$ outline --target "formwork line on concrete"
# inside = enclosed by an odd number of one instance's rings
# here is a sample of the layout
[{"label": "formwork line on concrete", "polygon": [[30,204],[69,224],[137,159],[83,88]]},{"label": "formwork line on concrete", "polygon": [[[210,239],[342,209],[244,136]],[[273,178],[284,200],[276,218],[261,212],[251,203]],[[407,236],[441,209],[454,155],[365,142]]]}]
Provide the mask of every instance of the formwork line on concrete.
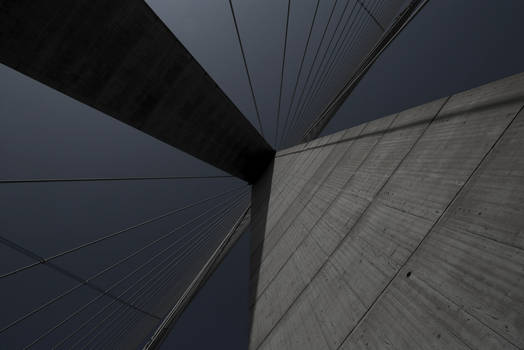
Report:
[{"label": "formwork line on concrete", "polygon": [[[329,178],[332,172],[336,169],[338,165],[351,150],[351,145],[341,154],[339,159],[333,164],[331,169],[325,176],[325,178]],[[317,192],[321,189],[323,185],[321,183],[315,190],[315,191],[307,201],[301,211],[295,215],[295,219],[296,219],[309,204],[314,197]],[[302,187],[305,187],[315,176],[315,175],[321,168],[324,163],[330,160],[328,157],[334,149],[333,149],[326,158],[309,179],[306,179]],[[282,235],[280,237],[275,243],[273,248],[277,246],[280,241],[285,235],[295,220],[294,219],[284,230]],[[297,195],[294,201],[290,204],[286,210],[280,217],[284,217],[286,212],[290,210],[291,205],[295,202]],[[260,263],[259,266],[261,266],[269,254],[269,252]],[[359,134],[365,130],[365,126],[359,130]],[[320,152],[316,153],[316,158],[320,153]]]},{"label": "formwork line on concrete", "polygon": [[[327,211],[331,208],[331,205],[337,200],[343,191],[339,191],[337,195],[333,199],[316,221],[310,230],[301,240],[293,252],[288,257],[278,270],[269,281],[266,286],[256,298],[256,302],[261,297],[291,259],[297,250],[309,236],[312,230],[324,216]],[[365,162],[368,156],[372,153],[374,148],[379,144],[382,138],[387,132],[389,128],[394,122],[400,113],[396,113],[386,128],[382,132],[382,134],[371,147],[354,172],[342,186],[343,189],[351,180]],[[274,329],[288,312],[302,294],[307,289],[306,285],[293,300],[269,331],[264,337],[255,349],[260,348]],[[328,258],[311,278],[312,281],[318,273],[330,258]],[[351,148],[351,144],[338,161],[344,158]],[[336,163],[331,170],[329,176],[336,167]],[[365,126],[360,132],[361,133],[365,130]],[[314,196],[314,194],[308,202],[309,203]],[[338,244],[340,245],[344,240],[344,239]],[[317,190],[322,187],[321,184]],[[290,228],[288,227],[285,232]],[[336,251],[336,247],[333,251]]]},{"label": "formwork line on concrete", "polygon": [[[503,136],[513,123],[519,114],[524,108],[524,104],[517,112],[500,134],[487,152],[486,152],[461,186],[457,191],[439,216],[431,226],[428,231],[398,269],[397,271],[360,318],[355,325],[344,338],[336,350],[338,350],[360,325],[389,287],[420,247],[431,234],[436,226],[439,224],[447,211],[456,200],[468,183],[480,168],[484,162],[500,142]],[[473,315],[467,313],[472,317],[517,348],[520,348],[501,334],[484,323]],[[449,101],[450,96],[446,102]]]},{"label": "formwork line on concrete", "polygon": [[[315,161],[318,156],[318,153],[314,153],[312,152],[308,154],[307,154],[305,158],[300,162],[298,162],[299,158],[298,157],[293,160],[293,167],[290,166],[288,171],[283,171],[284,174],[291,174],[295,173],[300,172],[310,164]],[[291,185],[297,188],[302,185],[296,185],[292,180],[287,177],[286,178],[282,183],[280,191],[278,195],[280,195],[289,184],[291,181]],[[310,157],[313,157],[313,159],[309,160]],[[304,185],[303,183],[302,186]]]},{"label": "formwork line on concrete", "polygon": [[[351,149],[352,145],[349,145],[347,149],[342,153],[337,161],[333,164],[331,169],[327,173],[324,178],[329,178],[334,170],[336,169],[338,165],[345,157]],[[329,160],[329,154],[334,150],[334,146],[333,149],[324,160],[317,168],[311,177],[306,181],[302,187],[304,187],[315,178],[315,174],[321,169],[323,164]],[[317,192],[322,188],[322,183],[316,187],[314,192],[307,201],[301,211],[296,214],[295,218],[299,216],[302,212],[309,204],[314,197]],[[287,232],[293,223],[294,221],[293,219],[283,232],[281,236],[275,243],[273,248],[277,246],[280,241]],[[292,204],[295,203],[296,199],[300,193],[299,192],[294,201],[287,207],[285,212],[281,216],[281,218],[284,217],[286,212],[289,211]],[[368,124],[367,124],[359,130],[359,136],[363,132]],[[258,265],[261,266],[269,254],[269,252],[262,260]],[[316,153],[315,158],[320,154],[320,153]],[[259,294],[261,295],[264,293],[262,292]],[[267,285],[269,286],[271,282]],[[266,286],[264,290],[268,287]]]},{"label": "formwork line on concrete", "polygon": [[[311,278],[312,282],[318,274],[327,263],[332,256],[347,238],[353,227],[355,227],[368,209],[374,201],[374,199],[388,183],[414,148],[430,126],[436,119],[444,107],[453,95],[447,97],[433,117],[427,124],[420,134],[415,140],[407,152],[400,160],[387,179],[377,191],[366,207],[343,239],[341,239],[333,250],[314,274]],[[261,346],[274,329],[280,322],[307,288],[307,284],[293,300],[262,340],[257,347],[257,350]],[[273,281],[282,269],[282,267],[275,275],[272,281]],[[287,261],[289,261],[293,254],[291,254]],[[383,132],[386,133],[387,129]],[[306,239],[304,238],[301,243]],[[392,124],[390,123],[389,128]]]},{"label": "formwork line on concrete", "polygon": [[[326,179],[330,177],[333,171],[337,168],[338,164],[342,161],[347,154],[352,148],[351,144],[345,152],[341,155],[338,161],[334,164],[332,169],[328,173],[325,177]],[[368,155],[372,152],[374,147],[380,140],[380,138],[368,152],[359,165],[355,171],[351,176],[342,186],[343,189],[347,184],[353,177],[358,171],[360,167],[366,160]],[[309,203],[313,200],[316,194],[325,184],[320,184],[304,206],[303,210],[307,207]],[[386,134],[387,128],[380,132],[372,133],[368,134],[371,135]],[[389,128],[393,123],[398,114],[397,113],[392,120],[388,127]],[[288,231],[294,220],[293,220],[289,226],[285,229],[284,234]],[[359,135],[363,132],[368,124],[360,130]],[[284,235],[283,236],[275,243],[276,247]],[[324,213],[322,213],[317,221],[323,217]],[[301,215],[302,211],[296,214],[296,216]],[[333,200],[334,201],[338,198],[338,194]],[[330,206],[325,209],[329,210]],[[264,261],[260,263],[261,266]],[[316,223],[312,226],[315,227]],[[312,178],[315,176],[313,174]]]},{"label": "formwork line on concrete", "polygon": [[[302,189],[307,183],[307,181],[297,183],[292,181],[287,175],[287,179],[283,182],[279,194],[275,197],[275,201],[279,199],[281,194],[287,189],[291,189],[296,194],[295,198],[300,193]],[[297,168],[291,168],[291,173],[303,171],[305,167],[306,169],[312,162],[313,164],[318,156],[318,153],[310,152],[305,158],[302,162],[295,162]],[[272,212],[268,212],[268,217],[272,216]],[[289,171],[284,174],[288,175]]]},{"label": "formwork line on concrete", "polygon": [[[314,155],[313,163],[317,157],[318,157],[319,153],[310,152],[306,154],[306,159],[301,162],[299,157],[296,157],[291,160],[289,166],[283,169],[290,169],[282,172],[289,175],[283,181],[282,179],[283,185],[277,190],[279,191],[278,196],[282,195],[286,189],[289,182],[295,188],[299,188],[300,186],[304,186],[310,178],[302,177],[297,177],[300,179],[305,181],[299,186],[296,186],[294,181],[288,177],[291,176],[295,176],[291,174],[301,173],[301,171],[294,170],[293,166],[297,163],[299,164],[299,167],[307,167],[308,165],[307,161],[311,155]],[[277,181],[281,178],[280,174],[273,173],[273,178]],[[304,144],[305,145],[309,144],[314,142],[311,141]],[[276,208],[269,208],[269,210],[276,210]],[[269,212],[267,217],[271,216],[271,212]],[[349,129],[344,131],[344,134],[348,132]],[[364,123],[362,127],[366,124]]]},{"label": "formwork line on concrete", "polygon": [[[332,165],[332,167],[325,176],[325,178],[328,178],[340,162],[346,155],[350,150],[351,146],[342,153],[342,154],[338,156],[338,160]],[[331,160],[327,158],[317,168],[317,169],[310,178],[300,177],[304,180],[302,188],[306,186],[309,181],[313,179],[315,175],[319,170],[324,162]],[[293,222],[290,223],[284,230],[282,234],[279,238],[275,243],[274,247],[276,247],[280,241],[284,237],[286,233],[289,229]],[[306,208],[313,197],[310,197],[304,205],[303,210]],[[308,155],[315,154],[315,159],[321,153],[317,152],[311,152],[306,154]],[[295,203],[297,195],[293,201],[289,205],[286,211],[290,210],[289,207]],[[365,124],[360,128],[359,133],[361,133],[365,128]],[[315,193],[322,187],[319,184],[315,191]],[[298,216],[302,214],[302,210],[295,215]],[[257,265],[257,266],[261,266],[262,262]],[[331,154],[332,150],[328,155],[328,158]],[[281,193],[283,193],[285,189],[282,189]],[[265,259],[269,253],[263,258]],[[282,217],[286,214],[284,213],[281,217]],[[275,226],[279,223],[277,222],[274,226]],[[297,192],[299,195],[300,191]]]},{"label": "formwork line on concrete", "polygon": [[[306,154],[304,161],[297,164],[299,168],[296,172],[299,172],[303,167],[307,167],[310,163],[308,163],[310,157],[314,157],[312,158],[311,163],[315,162],[316,158],[318,157],[319,153],[309,152],[311,153]],[[301,191],[307,184],[309,180],[305,181],[299,185],[293,187],[297,188],[296,192],[296,196],[294,198],[291,202],[293,204]],[[279,218],[275,223],[271,229],[268,229],[268,235],[264,237],[264,241],[270,234],[272,230],[278,223],[288,210],[291,205],[290,204],[286,210]],[[285,191],[286,185],[283,184],[282,188],[278,195],[278,198]],[[285,177],[287,178],[286,182],[293,181],[289,177]],[[267,216],[269,217],[271,213],[268,212]],[[262,244],[261,241],[256,248]],[[313,174],[311,177],[313,177],[314,173]],[[297,189],[300,188],[300,190]],[[275,209],[276,211],[276,206]]]},{"label": "formwork line on concrete", "polygon": [[[289,203],[290,206],[306,185],[309,178],[304,181],[293,181],[290,175],[296,173],[300,173],[303,168],[307,168],[312,163],[314,163],[319,153],[315,152],[311,152],[297,156],[291,160],[289,167],[281,167],[281,171],[278,176],[274,173],[270,176],[272,176],[271,182],[275,178],[283,180],[279,183],[279,189],[274,189],[279,192],[273,197],[272,201],[273,205],[268,205],[268,211],[265,218],[269,218],[273,216],[273,212],[277,210],[278,206],[275,202],[281,204],[285,199],[293,195],[293,199]],[[257,255],[262,256],[264,244],[266,238],[265,233],[271,231],[279,222],[284,214],[283,212],[272,224],[268,223],[264,229],[264,237],[259,241],[255,241],[255,245],[253,247],[253,236],[252,239],[252,245],[250,257],[250,261],[256,260]],[[256,268],[251,262],[251,268],[250,283],[256,279],[257,275],[252,273],[261,265],[257,264]],[[287,192],[291,191],[291,194],[287,193],[287,196],[281,197]],[[252,230],[256,230],[255,226]]]},{"label": "formwork line on concrete", "polygon": [[[325,160],[318,165],[315,165],[316,169],[312,172],[311,177],[302,181],[297,181],[298,185],[293,182],[291,177],[287,176],[287,181],[291,181],[291,185],[285,185],[278,194],[288,194],[280,199],[282,202],[292,194],[293,196],[286,208],[286,209],[271,226],[268,224],[265,230],[263,240],[256,242],[256,247],[251,254],[251,258],[260,254],[261,259],[264,254],[263,249],[269,237],[272,237],[276,234],[272,231],[280,226],[279,225],[292,206],[298,201],[300,203],[300,195],[306,186],[308,186],[309,182],[314,176]],[[312,164],[314,164],[317,159],[321,154],[321,152],[310,152],[305,158],[304,162],[300,162],[297,164],[301,167],[307,167]],[[268,211],[267,218],[271,217],[273,213]],[[251,269],[258,268],[259,264],[255,266],[252,264]],[[274,205],[272,210],[277,210],[278,205]],[[310,163],[305,162],[311,158]],[[255,276],[251,276],[252,279]]]}]

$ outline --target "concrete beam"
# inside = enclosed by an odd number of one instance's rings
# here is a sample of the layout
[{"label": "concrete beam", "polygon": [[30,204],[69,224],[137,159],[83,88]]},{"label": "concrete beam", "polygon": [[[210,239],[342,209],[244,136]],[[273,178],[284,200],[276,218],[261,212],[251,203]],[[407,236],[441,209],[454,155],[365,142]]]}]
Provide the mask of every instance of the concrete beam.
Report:
[{"label": "concrete beam", "polygon": [[74,1],[62,0],[40,1],[22,0],[18,1],[0,0],[0,62],[183,151],[249,182],[255,181],[272,158],[273,150],[172,33],[143,0],[84,0]]}]

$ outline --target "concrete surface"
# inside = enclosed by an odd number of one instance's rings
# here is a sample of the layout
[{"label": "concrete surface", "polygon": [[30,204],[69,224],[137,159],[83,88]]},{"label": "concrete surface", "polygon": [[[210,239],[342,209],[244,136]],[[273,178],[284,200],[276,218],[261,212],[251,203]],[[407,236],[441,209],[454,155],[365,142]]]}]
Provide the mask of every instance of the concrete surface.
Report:
[{"label": "concrete surface", "polygon": [[420,106],[278,152],[273,163],[253,189],[253,235],[251,265],[251,318],[250,349],[524,349],[524,111],[524,73]]},{"label": "concrete surface", "polygon": [[38,1],[22,0],[18,1],[0,0],[0,62],[152,136],[249,182],[255,181],[273,157],[272,149],[249,122],[143,0],[90,0],[70,1],[64,0]]}]

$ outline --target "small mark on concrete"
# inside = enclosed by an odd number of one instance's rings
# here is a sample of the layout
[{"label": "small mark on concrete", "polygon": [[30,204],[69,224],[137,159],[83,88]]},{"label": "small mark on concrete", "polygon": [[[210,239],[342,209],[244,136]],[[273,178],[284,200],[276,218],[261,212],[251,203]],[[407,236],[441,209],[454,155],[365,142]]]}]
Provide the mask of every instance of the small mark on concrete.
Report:
[{"label": "small mark on concrete", "polygon": [[406,277],[409,278],[410,278],[410,277],[412,273],[410,270],[408,273],[407,271]]}]

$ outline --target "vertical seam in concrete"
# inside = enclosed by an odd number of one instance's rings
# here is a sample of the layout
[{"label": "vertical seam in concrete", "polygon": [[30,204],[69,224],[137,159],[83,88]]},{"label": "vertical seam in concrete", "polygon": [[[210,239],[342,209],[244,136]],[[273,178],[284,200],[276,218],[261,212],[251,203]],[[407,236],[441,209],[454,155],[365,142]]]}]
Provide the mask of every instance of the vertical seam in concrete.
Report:
[{"label": "vertical seam in concrete", "polygon": [[[320,216],[310,230],[299,243],[297,247],[289,256],[260,294],[261,297],[267,289],[294,255],[295,253],[309,235],[318,222],[331,207],[334,202],[338,199],[342,192],[342,189],[336,196]],[[374,149],[380,142],[382,138],[387,132],[390,127],[394,122],[400,113],[397,113],[392,119],[385,130],[384,130],[379,138],[371,148],[361,162],[355,171],[342,187],[343,190],[347,185],[365,162]],[[265,336],[256,348],[259,349],[276,327],[307,288],[307,284],[293,300],[280,317]],[[326,178],[329,177],[336,167],[339,162],[345,157],[352,147],[351,144],[330,171]],[[331,253],[320,267],[315,273],[310,280],[311,282],[315,278],[328,261],[332,254]],[[258,300],[257,296],[255,296],[255,302],[253,306],[254,308]],[[337,249],[340,244],[345,240],[343,239],[337,246],[333,252]],[[366,127],[363,127],[359,134],[360,135]],[[313,195],[310,200],[315,196]],[[327,342],[328,346],[329,342]]]},{"label": "vertical seam in concrete", "polygon": [[[458,190],[437,219],[432,225],[426,234],[400,267],[383,289],[381,291],[356,324],[348,333],[336,350],[338,350],[360,325],[383,295],[388,288],[397,277],[416,252],[430,235],[434,229],[441,221],[447,211],[456,200],[466,185],[476,173],[486,159],[500,142],[503,136],[513,123],[516,118],[523,109],[523,105],[513,117],[508,124],[503,130],[487,152],[484,155],[476,166],[472,171],[466,180]],[[470,315],[509,343],[518,348],[519,347],[490,327],[482,322],[472,315]],[[440,112],[451,96],[446,101],[439,111]],[[419,138],[415,144],[421,139]]]}]

